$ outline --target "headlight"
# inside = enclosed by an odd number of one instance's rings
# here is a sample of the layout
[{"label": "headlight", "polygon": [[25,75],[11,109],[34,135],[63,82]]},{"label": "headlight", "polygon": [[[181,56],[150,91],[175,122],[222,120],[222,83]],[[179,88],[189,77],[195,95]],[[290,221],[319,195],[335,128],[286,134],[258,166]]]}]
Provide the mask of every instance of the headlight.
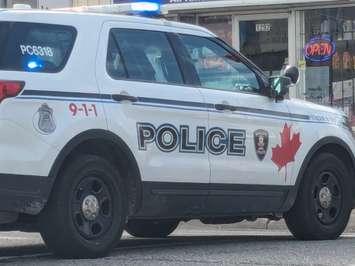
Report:
[{"label": "headlight", "polygon": [[353,132],[351,122],[349,118],[347,117],[349,116],[343,116],[341,122],[343,127],[347,128],[347,129],[351,131],[349,132]]}]

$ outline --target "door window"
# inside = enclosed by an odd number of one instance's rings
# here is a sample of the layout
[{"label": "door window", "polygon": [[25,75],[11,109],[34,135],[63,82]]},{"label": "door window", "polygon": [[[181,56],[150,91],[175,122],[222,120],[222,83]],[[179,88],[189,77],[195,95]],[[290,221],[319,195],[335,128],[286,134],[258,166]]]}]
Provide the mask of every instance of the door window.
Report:
[{"label": "door window", "polygon": [[127,78],[127,74],[125,68],[123,64],[122,56],[118,47],[118,45],[113,35],[111,33],[110,35],[108,49],[106,66],[109,74],[113,79]]},{"label": "door window", "polygon": [[182,75],[172,49],[165,33],[161,32],[126,29],[113,29],[111,33],[107,62],[108,73],[114,78],[118,78],[126,76],[127,79],[155,82],[181,84],[183,83]]},{"label": "door window", "polygon": [[201,86],[206,88],[230,91],[256,93],[260,92],[260,85],[255,73],[249,68],[238,58],[233,54],[230,53],[224,48],[212,40],[207,38],[189,35],[182,35],[181,37],[182,41],[190,56],[191,63],[195,66],[196,71],[200,80]]}]

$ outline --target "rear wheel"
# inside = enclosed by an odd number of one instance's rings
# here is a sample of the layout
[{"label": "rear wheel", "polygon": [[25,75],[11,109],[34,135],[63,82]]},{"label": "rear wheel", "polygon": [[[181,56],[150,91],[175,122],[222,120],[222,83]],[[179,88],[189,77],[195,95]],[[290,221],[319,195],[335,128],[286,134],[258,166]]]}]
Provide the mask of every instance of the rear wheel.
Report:
[{"label": "rear wheel", "polygon": [[300,185],[298,196],[294,205],[290,211],[286,214],[285,219],[288,227],[294,236],[299,239],[306,240],[318,240],[337,239],[343,232],[350,218],[352,200],[351,177],[349,171],[341,160],[332,154],[324,153],[317,156],[310,164]]},{"label": "rear wheel", "polygon": [[123,183],[116,168],[103,158],[91,155],[80,155],[68,165],[59,178],[52,193],[50,201],[41,215],[40,222],[41,234],[46,244],[55,254],[65,258],[94,258],[106,255],[116,244],[122,234],[126,213],[126,200],[123,194]]},{"label": "rear wheel", "polygon": [[126,231],[131,235],[136,237],[149,238],[164,238],[168,236],[178,227],[179,221],[175,220],[162,220],[158,221],[148,220],[131,220],[127,223],[126,227]]}]

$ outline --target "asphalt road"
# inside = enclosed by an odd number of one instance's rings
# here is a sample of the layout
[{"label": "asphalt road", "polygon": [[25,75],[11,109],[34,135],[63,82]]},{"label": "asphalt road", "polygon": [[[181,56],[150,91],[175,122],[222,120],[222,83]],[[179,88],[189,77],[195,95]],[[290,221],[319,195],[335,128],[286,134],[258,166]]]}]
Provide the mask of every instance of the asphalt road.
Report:
[{"label": "asphalt road", "polygon": [[133,238],[125,234],[119,246],[106,258],[94,260],[61,260],[53,256],[45,247],[38,234],[26,234],[17,232],[7,233],[0,233],[0,264],[7,265],[100,265],[108,266],[113,265],[232,265],[254,265],[258,266],[267,265],[327,265],[331,266],[340,265],[355,265],[355,233],[346,233],[337,241],[320,241],[306,242],[294,240],[287,231],[279,230],[247,230],[239,231],[228,229],[220,229],[206,227],[194,228],[187,228],[182,226],[174,235],[167,239],[141,239]]}]

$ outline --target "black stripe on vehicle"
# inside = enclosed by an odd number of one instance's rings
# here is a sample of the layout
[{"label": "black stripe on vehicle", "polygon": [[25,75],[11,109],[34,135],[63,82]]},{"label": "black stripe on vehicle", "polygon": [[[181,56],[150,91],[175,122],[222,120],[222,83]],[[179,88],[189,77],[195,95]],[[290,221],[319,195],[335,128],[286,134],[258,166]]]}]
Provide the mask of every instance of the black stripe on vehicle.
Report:
[{"label": "black stripe on vehicle", "polygon": [[109,94],[90,93],[72,92],[52,91],[33,90],[24,90],[21,95],[26,96],[42,96],[61,97],[80,98],[99,99],[112,99],[112,96]]},{"label": "black stripe on vehicle", "polygon": [[138,97],[139,101],[139,102],[148,103],[163,104],[170,105],[174,105],[188,107],[210,108],[214,108],[214,106],[213,104],[209,104],[198,102],[180,101],[176,100],[172,100],[156,98]]},{"label": "black stripe on vehicle", "polygon": [[[52,91],[30,90],[26,90],[21,94],[24,96],[40,96],[63,97],[78,98],[95,99],[99,99],[112,100],[112,95],[108,94],[90,93],[72,92]],[[157,98],[138,97],[138,102],[144,103],[161,104],[179,106],[188,107],[215,109],[215,104],[209,103],[194,102],[173,100]],[[238,112],[242,112],[258,114],[275,116],[306,120],[310,120],[310,117],[308,115],[298,114],[293,114],[284,112],[269,110],[254,108],[240,106],[236,106]]]},{"label": "black stripe on vehicle", "polygon": [[260,109],[255,108],[243,107],[237,106],[237,111],[242,112],[254,113],[261,114],[277,116],[282,116],[292,118],[294,118],[306,120],[310,120],[310,117],[307,115],[297,114],[293,114],[285,112],[276,111]]}]

